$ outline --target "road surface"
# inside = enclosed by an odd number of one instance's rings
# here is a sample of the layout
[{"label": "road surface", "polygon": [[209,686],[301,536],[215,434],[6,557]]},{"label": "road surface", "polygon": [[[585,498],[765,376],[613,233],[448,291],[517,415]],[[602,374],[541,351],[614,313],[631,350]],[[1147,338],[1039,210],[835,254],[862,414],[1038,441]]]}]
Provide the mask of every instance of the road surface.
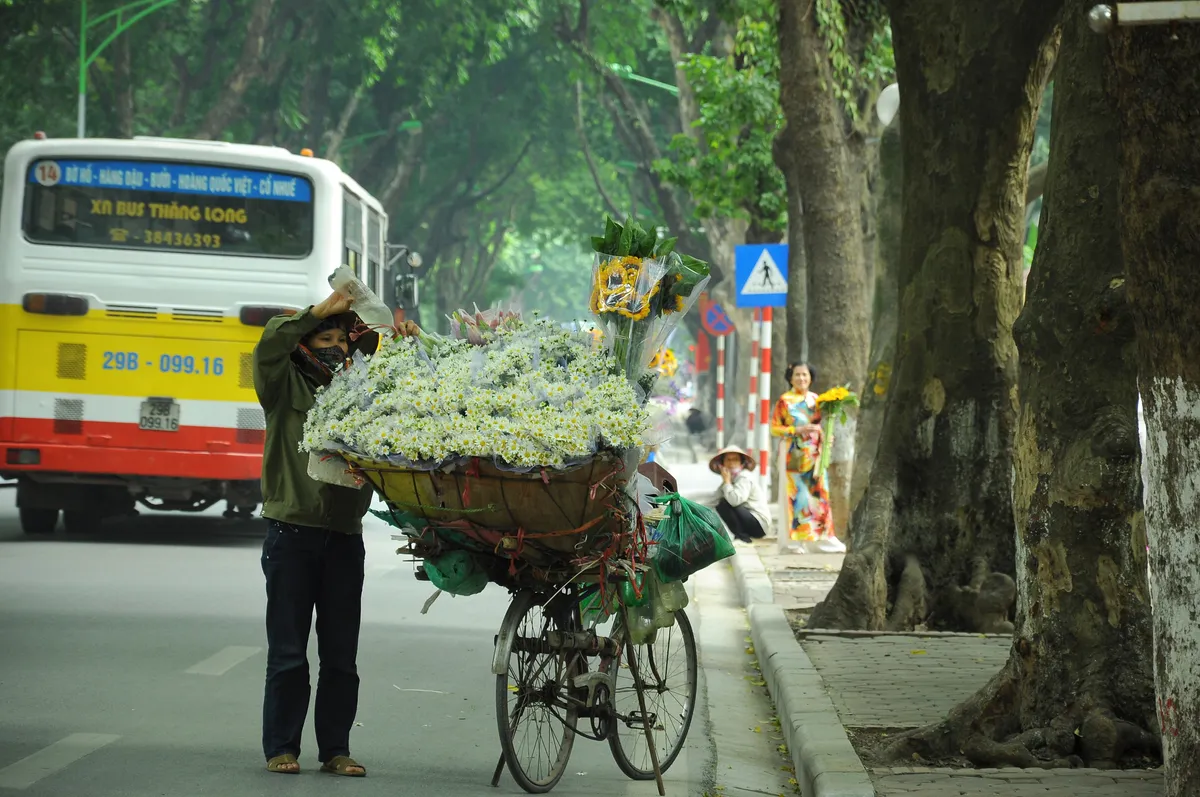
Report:
[{"label": "road surface", "polygon": [[[310,712],[300,777],[266,773],[260,751],[261,702],[265,661],[263,615],[265,599],[259,557],[263,528],[258,522],[226,522],[218,516],[150,515],[109,526],[89,537],[26,538],[19,530],[11,489],[0,489],[0,793],[38,797],[328,795],[330,788],[367,796],[443,797],[523,793],[506,774],[497,790],[488,785],[499,755],[489,657],[508,597],[495,586],[469,599],[443,595],[424,617],[419,610],[433,589],[412,577],[412,565],[395,555],[390,528],[372,519],[366,531],[367,565],[359,665],[362,685],[352,754],[370,770],[365,781],[318,773]],[[790,791],[769,723],[772,708],[753,677],[745,647],[744,613],[734,606],[728,568],[722,563],[694,580],[691,614],[703,647],[699,709],[685,753],[666,777],[668,795],[775,795]],[[626,781],[613,762],[606,745],[580,739],[556,795],[654,795],[654,784]],[[315,670],[315,640],[309,656]]]}]

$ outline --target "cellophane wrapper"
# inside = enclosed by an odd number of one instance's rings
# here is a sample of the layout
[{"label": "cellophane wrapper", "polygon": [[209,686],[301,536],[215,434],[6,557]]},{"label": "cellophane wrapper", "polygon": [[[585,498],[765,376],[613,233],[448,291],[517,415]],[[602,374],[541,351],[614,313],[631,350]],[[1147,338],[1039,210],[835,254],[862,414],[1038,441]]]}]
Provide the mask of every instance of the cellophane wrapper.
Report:
[{"label": "cellophane wrapper", "polygon": [[663,258],[644,258],[629,256],[594,255],[590,308],[603,334],[603,341],[631,382],[641,385],[648,391],[644,377],[654,356],[666,343],[671,333],[694,304],[710,279],[688,268],[677,254],[673,253]]}]

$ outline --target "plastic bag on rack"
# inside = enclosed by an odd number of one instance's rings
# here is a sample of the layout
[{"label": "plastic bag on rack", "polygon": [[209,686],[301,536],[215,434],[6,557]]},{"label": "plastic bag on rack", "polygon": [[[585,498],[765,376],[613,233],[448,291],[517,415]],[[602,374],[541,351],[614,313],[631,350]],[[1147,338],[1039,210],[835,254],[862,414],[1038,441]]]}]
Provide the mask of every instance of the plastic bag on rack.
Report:
[{"label": "plastic bag on rack", "polygon": [[653,549],[652,564],[660,580],[665,583],[679,581],[716,562],[734,555],[735,549],[725,533],[722,522],[714,510],[684,498],[675,492],[656,498],[655,503],[667,505],[667,516],[657,524],[656,543]]},{"label": "plastic bag on rack", "polygon": [[456,550],[425,561],[425,569],[431,583],[439,589],[454,595],[466,596],[476,594],[484,590],[488,582],[487,574],[471,554],[464,551]]}]

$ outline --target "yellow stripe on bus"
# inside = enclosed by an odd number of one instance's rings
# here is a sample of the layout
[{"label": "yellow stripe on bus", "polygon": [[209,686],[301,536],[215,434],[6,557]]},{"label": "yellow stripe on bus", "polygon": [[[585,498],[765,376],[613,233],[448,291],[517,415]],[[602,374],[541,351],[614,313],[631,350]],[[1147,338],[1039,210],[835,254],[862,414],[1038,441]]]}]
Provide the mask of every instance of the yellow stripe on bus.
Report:
[{"label": "yellow stripe on bus", "polygon": [[18,306],[0,306],[0,389],[80,394],[255,402],[250,357],[262,329],[241,324],[236,318],[205,322],[176,320],[160,314],[156,319],[113,318],[102,310],[81,318],[27,314]]}]

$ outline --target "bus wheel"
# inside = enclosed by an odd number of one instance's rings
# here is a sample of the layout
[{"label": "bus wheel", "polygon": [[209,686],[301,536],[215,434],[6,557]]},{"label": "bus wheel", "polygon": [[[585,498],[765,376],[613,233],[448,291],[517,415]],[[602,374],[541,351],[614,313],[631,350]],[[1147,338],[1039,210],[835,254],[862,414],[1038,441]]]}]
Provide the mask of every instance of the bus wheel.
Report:
[{"label": "bus wheel", "polygon": [[51,509],[27,507],[20,507],[19,512],[19,517],[22,530],[27,535],[45,535],[53,533],[58,523],[59,511],[55,509]]},{"label": "bus wheel", "polygon": [[100,523],[100,518],[95,511],[75,510],[63,510],[64,527],[69,534],[85,534],[92,533],[98,530]]}]

